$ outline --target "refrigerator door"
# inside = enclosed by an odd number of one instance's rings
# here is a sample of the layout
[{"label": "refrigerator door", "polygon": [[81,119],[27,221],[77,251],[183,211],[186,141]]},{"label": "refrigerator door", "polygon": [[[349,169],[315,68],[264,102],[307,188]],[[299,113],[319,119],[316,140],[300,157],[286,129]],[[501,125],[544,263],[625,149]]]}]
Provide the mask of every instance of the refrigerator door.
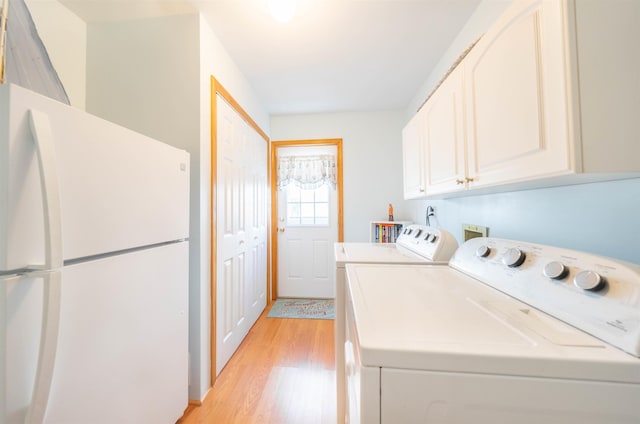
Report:
[{"label": "refrigerator door", "polygon": [[44,278],[40,277],[20,276],[0,277],[0,422],[5,424],[24,423],[32,401],[38,368],[45,300]]},{"label": "refrigerator door", "polygon": [[51,159],[56,161],[55,174],[59,190],[63,260],[83,258],[101,254],[188,238],[189,166],[188,153],[14,85],[0,85],[0,272],[42,265],[45,261],[45,219],[52,213],[43,206],[41,177],[45,174],[39,164],[35,136],[42,133],[53,145]]},{"label": "refrigerator door", "polygon": [[0,422],[7,424],[24,423],[27,416],[37,416],[41,412],[45,423],[163,423],[176,422],[182,415],[188,403],[188,241],[66,266],[62,272],[57,348],[46,405],[34,404],[38,383],[38,370],[43,368],[39,362],[45,297],[41,278],[21,278],[17,281],[4,281],[0,302],[4,302],[0,324],[1,345],[0,404]]},{"label": "refrigerator door", "polygon": [[182,242],[66,267],[62,271],[62,292],[58,348],[45,423],[162,423],[175,422],[181,417],[188,402],[188,242]]}]

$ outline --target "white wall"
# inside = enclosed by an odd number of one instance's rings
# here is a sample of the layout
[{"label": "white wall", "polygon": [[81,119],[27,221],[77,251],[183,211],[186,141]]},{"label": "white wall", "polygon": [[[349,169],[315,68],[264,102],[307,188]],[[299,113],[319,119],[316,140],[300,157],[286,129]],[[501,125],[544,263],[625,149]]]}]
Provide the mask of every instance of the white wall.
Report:
[{"label": "white wall", "polygon": [[248,83],[204,19],[199,15],[191,14],[122,22],[91,23],[88,33],[88,68],[87,109],[93,113],[189,151],[191,156],[190,293],[190,361],[191,367],[189,399],[202,400],[210,386],[210,198],[211,147],[210,120],[210,76],[215,76],[262,128],[268,132],[268,115],[257,100]]},{"label": "white wall", "polygon": [[[640,179],[627,180],[497,194],[476,196],[445,200],[432,200],[410,201],[410,215],[414,221],[423,223],[426,205],[435,206],[437,220],[432,222],[451,232],[462,242],[462,224],[475,224],[489,227],[489,236],[535,242],[591,252],[640,264],[640,244],[637,240],[638,231],[634,227],[634,222],[640,214]],[[460,52],[485,31],[510,2],[499,0],[485,0],[479,6],[431,75],[427,79],[406,111],[405,122],[409,119]],[[629,143],[637,142],[634,138],[630,138]]]},{"label": "white wall", "polygon": [[199,194],[208,192],[209,178],[201,178],[200,89],[199,54],[199,15],[191,14],[130,21],[91,23],[88,28],[87,79],[87,111],[190,152],[191,179],[190,226],[189,325],[190,376],[189,399],[201,399],[209,383],[202,365],[209,344],[206,331],[201,332],[200,323],[208,320],[209,308],[201,308],[202,303],[208,304],[208,297],[201,298],[200,293],[208,287],[208,274],[202,274],[202,257],[208,250],[207,226],[203,227],[202,215],[208,216],[208,201]]},{"label": "white wall", "polygon": [[421,87],[417,88],[416,94],[406,109],[405,123],[408,122],[449,69],[459,56],[463,52],[484,33],[491,24],[495,21],[511,2],[511,0],[483,0],[478,6],[463,28],[434,68]]},{"label": "white wall", "polygon": [[190,336],[191,364],[192,368],[189,395],[189,399],[203,399],[210,385],[211,364],[210,337],[210,295],[210,230],[210,194],[211,120],[210,76],[214,76],[263,130],[269,132],[268,114],[257,99],[249,84],[219,41],[210,26],[203,17],[199,15],[199,48],[200,52],[199,75],[200,92],[199,105],[199,140],[197,177],[201,183],[196,188],[192,187],[192,208],[198,203],[197,225],[200,229],[197,235],[199,247],[198,251],[192,251],[192,260],[197,257],[191,272],[198,274],[197,278],[191,278],[192,282],[190,290]]},{"label": "white wall", "polygon": [[34,21],[39,35],[45,45],[52,63],[63,85],[72,106],[85,110],[86,55],[86,34],[87,28],[86,23],[79,18],[56,0],[25,0]]},{"label": "white wall", "polygon": [[142,20],[91,23],[88,27],[87,46],[87,111],[101,117],[165,142],[192,150],[198,146],[199,111],[198,34],[198,15],[180,15]]},{"label": "white wall", "polygon": [[370,220],[387,220],[388,203],[393,203],[395,220],[402,220],[409,217],[411,212],[407,207],[408,203],[402,199],[402,169],[401,130],[403,125],[404,115],[402,111],[380,111],[382,112],[337,113],[271,116],[271,137],[273,141],[336,138],[343,138],[344,230],[345,241],[352,242],[357,241],[364,242],[369,241],[368,228]]},{"label": "white wall", "polygon": [[[200,37],[201,81],[202,96],[201,101],[202,123],[208,125],[209,119],[205,114],[210,112],[208,91],[209,87],[209,77],[213,75],[245,110],[263,131],[269,134],[270,122],[268,113],[256,95],[251,86],[227,52],[216,36],[215,31],[204,18],[200,17],[201,39]],[[209,128],[202,126],[203,135],[209,136]]]},{"label": "white wall", "polygon": [[216,77],[265,132],[269,132],[269,118],[248,83],[204,19],[196,13],[126,21],[92,22],[87,24],[54,0],[29,0],[29,5],[46,47],[74,106],[85,109],[91,113],[188,151],[191,155],[190,279],[190,325],[189,344],[191,369],[189,399],[201,400],[210,386],[210,201],[210,75]]}]

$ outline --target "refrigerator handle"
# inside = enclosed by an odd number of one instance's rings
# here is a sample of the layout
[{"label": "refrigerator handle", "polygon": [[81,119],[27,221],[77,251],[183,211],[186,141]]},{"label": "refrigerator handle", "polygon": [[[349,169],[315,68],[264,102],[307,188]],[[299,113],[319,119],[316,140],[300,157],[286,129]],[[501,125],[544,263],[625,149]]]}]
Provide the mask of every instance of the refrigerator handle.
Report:
[{"label": "refrigerator handle", "polygon": [[44,420],[50,394],[54,371],[60,322],[61,290],[61,269],[63,265],[60,196],[52,132],[49,117],[43,112],[31,109],[29,113],[29,121],[37,153],[42,191],[45,241],[45,269],[42,273],[44,285],[42,326],[38,360],[32,398],[25,421],[28,424],[41,424]]},{"label": "refrigerator handle", "polygon": [[41,111],[30,109],[29,114],[30,125],[37,152],[44,210],[45,254],[45,269],[49,270],[61,268],[63,264],[60,195],[52,131],[48,116]]},{"label": "refrigerator handle", "polygon": [[24,424],[43,424],[51,390],[55,365],[60,319],[61,291],[61,270],[56,270],[49,272],[43,272],[44,290],[42,325],[39,354],[31,402],[27,411]]}]

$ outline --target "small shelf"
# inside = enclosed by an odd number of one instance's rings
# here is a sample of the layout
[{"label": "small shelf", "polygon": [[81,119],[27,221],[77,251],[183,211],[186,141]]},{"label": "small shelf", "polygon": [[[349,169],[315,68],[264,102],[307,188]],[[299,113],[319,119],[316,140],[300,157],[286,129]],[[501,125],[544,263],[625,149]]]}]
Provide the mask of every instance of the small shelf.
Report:
[{"label": "small shelf", "polygon": [[370,229],[369,233],[370,237],[370,242],[375,243],[394,243],[401,232],[403,227],[412,223],[411,221],[370,221]]}]

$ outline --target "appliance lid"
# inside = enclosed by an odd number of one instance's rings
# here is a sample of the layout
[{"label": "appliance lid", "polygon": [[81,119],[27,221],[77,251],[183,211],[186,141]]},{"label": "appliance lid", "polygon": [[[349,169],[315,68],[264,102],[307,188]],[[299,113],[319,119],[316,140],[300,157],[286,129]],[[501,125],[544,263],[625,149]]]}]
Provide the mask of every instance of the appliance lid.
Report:
[{"label": "appliance lid", "polygon": [[[337,263],[343,265],[346,263],[389,263],[412,264],[431,263],[433,262],[409,250],[396,245],[395,243],[336,243],[334,250]],[[439,262],[443,265],[447,262]]]},{"label": "appliance lid", "polygon": [[454,253],[458,246],[456,239],[447,231],[425,225],[411,224],[403,228],[396,243],[335,243],[334,250],[337,266],[341,267],[346,263],[401,263],[405,264],[420,263],[446,264]]},{"label": "appliance lid", "polygon": [[355,323],[362,364],[366,366],[435,371],[479,373],[640,383],[640,360],[517,300],[487,286],[449,267],[425,267],[402,265],[348,264],[346,268],[348,284],[347,320]]},{"label": "appliance lid", "polygon": [[538,309],[635,356],[640,357],[640,266],[609,258],[562,248],[510,240],[491,238],[476,238],[468,241],[459,248],[450,262],[451,267],[489,286]]}]

